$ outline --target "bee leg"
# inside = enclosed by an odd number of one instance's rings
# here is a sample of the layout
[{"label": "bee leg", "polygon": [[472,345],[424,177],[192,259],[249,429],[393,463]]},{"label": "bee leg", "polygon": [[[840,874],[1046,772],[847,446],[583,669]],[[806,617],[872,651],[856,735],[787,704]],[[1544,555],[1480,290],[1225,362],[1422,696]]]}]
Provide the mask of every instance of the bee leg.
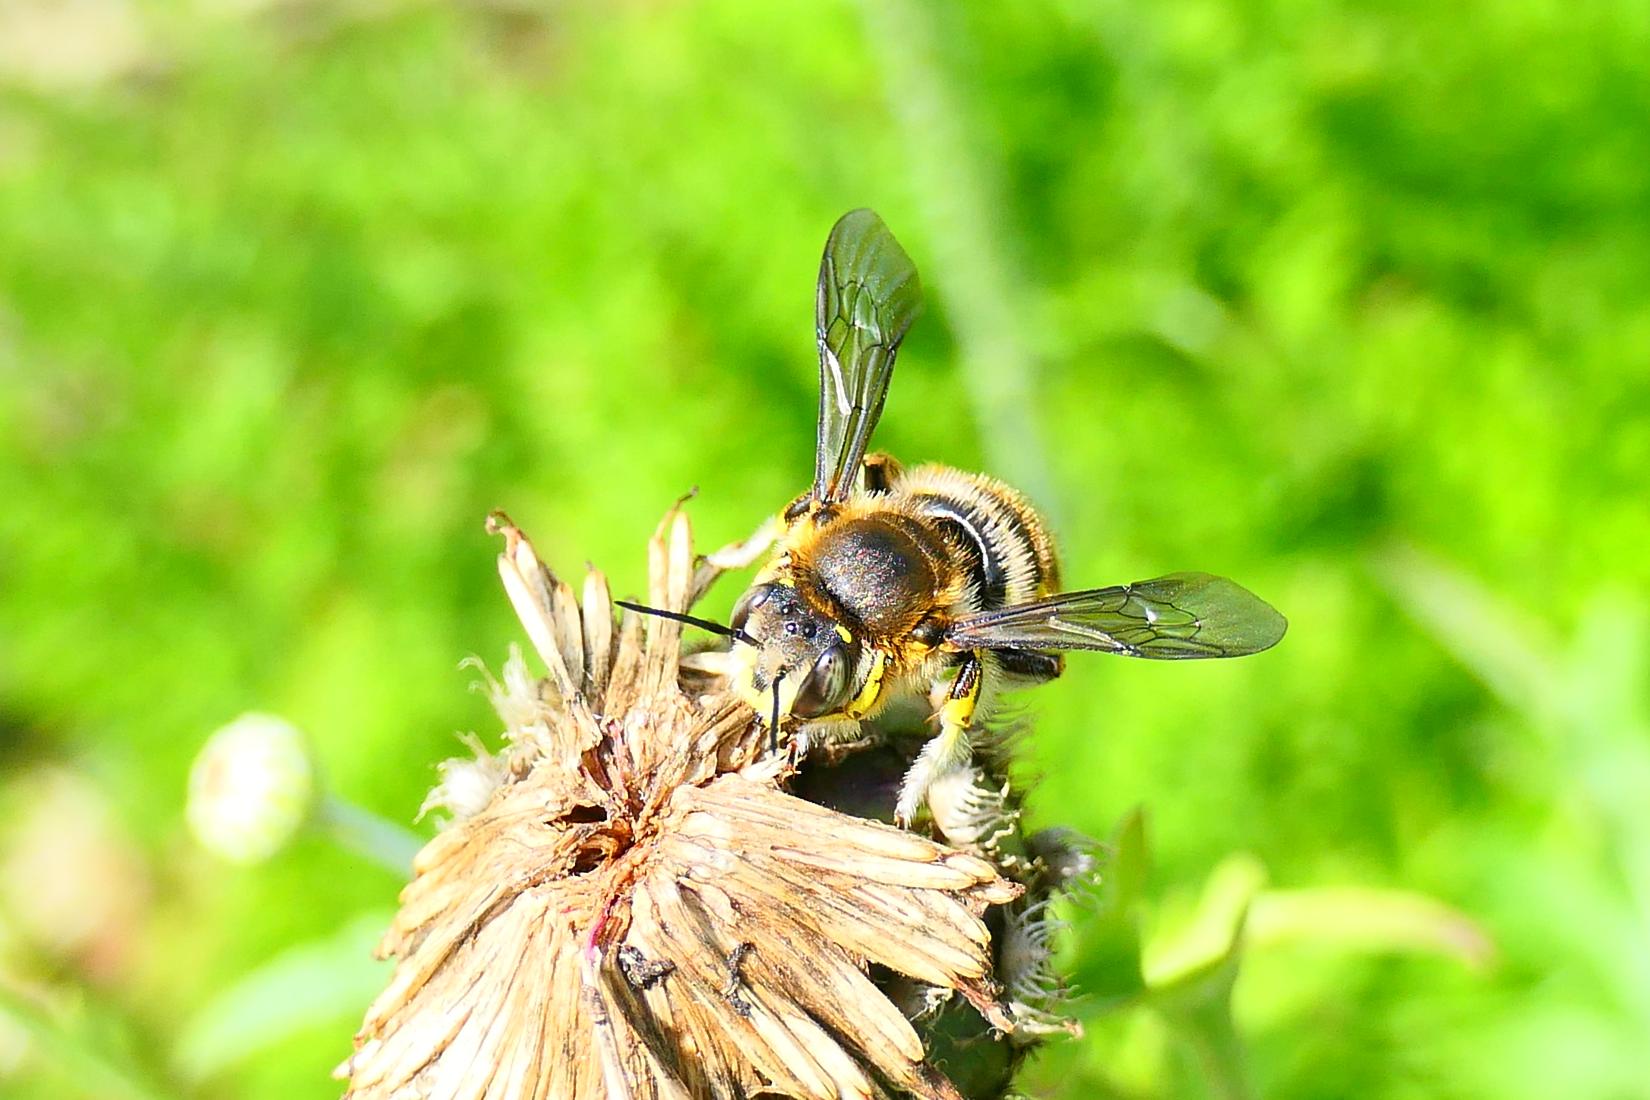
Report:
[{"label": "bee leg", "polygon": [[1025,687],[1047,682],[1060,676],[1064,667],[1064,659],[1060,654],[1013,650],[994,650],[993,655],[1006,680],[1014,687]]},{"label": "bee leg", "polygon": [[731,543],[707,555],[702,556],[697,560],[689,602],[690,607],[700,599],[723,573],[745,568],[753,564],[768,552],[783,532],[784,524],[778,516],[771,516],[750,536],[742,541]]},{"label": "bee leg", "polygon": [[732,653],[727,650],[717,650],[713,649],[683,654],[679,663],[683,670],[701,673],[710,676],[727,678],[732,676],[736,669]]},{"label": "bee leg", "polygon": [[984,666],[979,654],[971,652],[964,657],[945,701],[939,709],[940,732],[923,747],[904,778],[895,811],[895,824],[907,828],[925,801],[930,787],[942,776],[968,766],[974,757],[970,732],[985,678]]},{"label": "bee leg", "polygon": [[879,452],[867,456],[863,461],[863,486],[868,493],[886,493],[903,472],[903,466],[889,454]]},{"label": "bee leg", "polygon": [[873,725],[852,719],[833,720],[814,723],[807,727],[814,756],[827,767],[834,767],[849,756],[880,743],[882,735]]}]

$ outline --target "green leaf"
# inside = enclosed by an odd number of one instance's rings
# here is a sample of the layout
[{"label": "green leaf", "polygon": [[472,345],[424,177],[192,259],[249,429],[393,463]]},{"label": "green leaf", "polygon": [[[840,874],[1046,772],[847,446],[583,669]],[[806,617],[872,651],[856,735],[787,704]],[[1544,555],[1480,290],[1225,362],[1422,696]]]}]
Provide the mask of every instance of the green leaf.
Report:
[{"label": "green leaf", "polygon": [[1251,948],[1287,943],[1321,944],[1373,952],[1426,952],[1451,956],[1477,969],[1492,964],[1497,949],[1487,933],[1469,916],[1429,896],[1411,891],[1354,886],[1326,886],[1288,890],[1265,890],[1255,898],[1247,921],[1246,940]]},{"label": "green leaf", "polygon": [[1240,953],[1234,939],[1232,951],[1180,976],[1167,986],[1152,988],[1148,1000],[1169,1024],[1172,1030],[1196,1055],[1212,1094],[1221,1100],[1244,1100],[1252,1094],[1248,1081],[1245,1051],[1231,1014],[1231,993],[1239,968]]},{"label": "green leaf", "polygon": [[1101,872],[1098,911],[1092,919],[1079,922],[1080,936],[1073,973],[1074,983],[1084,995],[1092,1011],[1112,1011],[1138,997],[1146,988],[1140,961],[1142,940],[1140,910],[1149,867],[1143,810],[1137,807],[1123,817],[1107,843]]},{"label": "green leaf", "polygon": [[1225,1100],[1242,1100],[1250,1095],[1242,1045],[1231,1016],[1231,994],[1239,969],[1248,910],[1267,878],[1264,866],[1253,855],[1237,854],[1228,857],[1212,872],[1190,921],[1171,935],[1160,937],[1147,948],[1145,965],[1149,988],[1146,999],[1196,1055],[1214,1095]]},{"label": "green leaf", "polygon": [[315,1025],[359,1015],[389,980],[391,964],[373,958],[373,950],[391,918],[376,911],[357,918],[332,935],[302,943],[279,954],[216,995],[183,1029],[175,1058],[181,1070],[192,1079],[201,1080]]},{"label": "green leaf", "polygon": [[1266,870],[1256,857],[1241,853],[1229,856],[1211,873],[1191,918],[1172,930],[1158,934],[1145,949],[1145,968],[1148,984],[1155,988],[1178,984],[1183,978],[1216,966],[1237,952],[1248,910],[1266,880]]}]

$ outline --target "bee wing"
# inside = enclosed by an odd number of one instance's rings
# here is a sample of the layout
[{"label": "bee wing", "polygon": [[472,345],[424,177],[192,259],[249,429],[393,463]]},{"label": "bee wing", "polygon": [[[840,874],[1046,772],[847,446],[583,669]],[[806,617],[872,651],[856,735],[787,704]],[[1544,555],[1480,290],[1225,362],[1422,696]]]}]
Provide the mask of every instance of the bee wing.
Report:
[{"label": "bee wing", "polygon": [[816,317],[820,372],[820,395],[813,500],[820,503],[844,500],[852,491],[871,432],[881,414],[898,347],[920,308],[921,290],[914,264],[879,217],[867,208],[846,213],[833,228],[826,243],[818,279]]},{"label": "bee wing", "polygon": [[1152,659],[1183,659],[1243,656],[1270,648],[1283,637],[1288,623],[1273,607],[1231,580],[1204,573],[1177,573],[1131,584],[1062,594],[1012,607],[975,614],[955,621],[946,640],[961,649],[1096,650]]}]

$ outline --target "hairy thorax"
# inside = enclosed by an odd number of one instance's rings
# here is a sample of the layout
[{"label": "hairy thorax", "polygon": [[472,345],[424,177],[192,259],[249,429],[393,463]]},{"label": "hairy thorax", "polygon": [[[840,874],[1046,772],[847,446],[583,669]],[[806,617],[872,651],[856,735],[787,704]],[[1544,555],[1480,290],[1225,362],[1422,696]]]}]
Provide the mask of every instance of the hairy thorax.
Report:
[{"label": "hairy thorax", "polygon": [[947,587],[943,566],[947,549],[939,535],[913,517],[888,510],[871,514],[839,516],[823,524],[812,538],[792,552],[799,587],[805,584],[816,586],[819,594],[836,606],[855,628],[873,638],[892,638],[908,632],[943,600]]}]

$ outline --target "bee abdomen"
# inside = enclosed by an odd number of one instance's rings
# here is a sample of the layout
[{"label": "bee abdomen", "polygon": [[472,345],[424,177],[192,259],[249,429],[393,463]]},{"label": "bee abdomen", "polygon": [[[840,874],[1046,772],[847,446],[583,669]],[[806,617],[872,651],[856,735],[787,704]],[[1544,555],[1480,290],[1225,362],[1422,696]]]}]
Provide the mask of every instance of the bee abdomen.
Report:
[{"label": "bee abdomen", "polygon": [[1058,589],[1058,568],[1052,541],[1035,511],[1018,492],[992,478],[939,466],[922,466],[903,475],[895,490],[908,501],[912,511],[938,526],[960,550],[979,610],[989,610],[1024,602]]}]

